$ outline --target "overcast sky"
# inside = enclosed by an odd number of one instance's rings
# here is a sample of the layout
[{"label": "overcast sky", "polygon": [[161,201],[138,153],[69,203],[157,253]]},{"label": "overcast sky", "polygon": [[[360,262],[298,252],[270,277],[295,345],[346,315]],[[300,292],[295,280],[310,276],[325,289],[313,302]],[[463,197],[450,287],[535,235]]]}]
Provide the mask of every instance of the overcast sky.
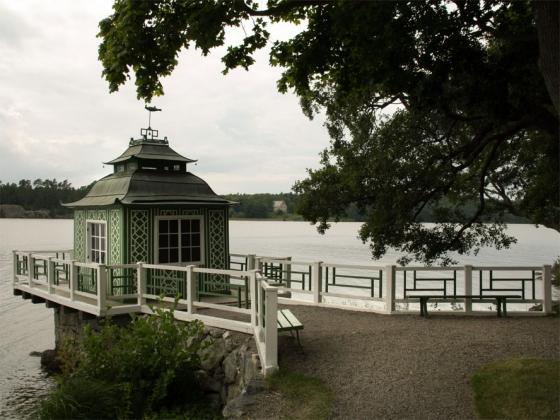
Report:
[{"label": "overcast sky", "polygon": [[[4,182],[40,178],[68,179],[76,186],[84,185],[109,173],[111,168],[101,164],[123,153],[131,136],[138,137],[140,128],[148,126],[144,103],[136,99],[134,84],[130,82],[118,92],[109,95],[107,84],[101,77],[101,66],[97,59],[98,22],[111,13],[111,1],[0,0],[0,180]],[[306,168],[318,166],[319,153],[328,143],[328,136],[320,118],[310,121],[302,115],[296,96],[278,94],[275,85],[281,70],[269,67],[267,52],[257,55],[257,63],[248,71],[236,70],[225,76],[221,74],[223,50],[217,50],[208,57],[202,57],[198,51],[181,52],[179,65],[171,77],[164,80],[165,96],[154,99],[153,104],[165,110],[153,116],[152,127],[160,130],[160,136],[167,136],[172,147],[181,154],[200,161],[189,169],[203,178],[220,194],[240,192],[288,192],[295,181],[304,177]],[[278,38],[294,34],[294,28],[283,26],[272,33]],[[229,39],[240,39],[242,30],[229,32]]]}]

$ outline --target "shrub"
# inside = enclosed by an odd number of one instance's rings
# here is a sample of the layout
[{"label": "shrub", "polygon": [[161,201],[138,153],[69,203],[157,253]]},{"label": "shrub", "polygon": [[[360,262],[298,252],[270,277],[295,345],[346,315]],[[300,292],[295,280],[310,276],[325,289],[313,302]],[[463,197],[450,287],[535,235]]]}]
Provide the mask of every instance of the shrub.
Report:
[{"label": "shrub", "polygon": [[[174,319],[173,312],[161,309],[154,309],[155,315],[145,316],[132,316],[131,322],[125,327],[116,326],[107,319],[98,331],[86,327],[79,339],[65,342],[61,347],[59,357],[62,373],[59,388],[45,400],[40,409],[41,418],[75,418],[78,408],[82,414],[83,418],[108,418],[102,413],[111,413],[110,418],[139,418],[152,415],[160,410],[197,402],[202,396],[194,376],[194,371],[200,367],[199,353],[203,335],[203,325],[200,321],[178,322]],[[119,410],[111,411],[115,404],[119,405]]]}]

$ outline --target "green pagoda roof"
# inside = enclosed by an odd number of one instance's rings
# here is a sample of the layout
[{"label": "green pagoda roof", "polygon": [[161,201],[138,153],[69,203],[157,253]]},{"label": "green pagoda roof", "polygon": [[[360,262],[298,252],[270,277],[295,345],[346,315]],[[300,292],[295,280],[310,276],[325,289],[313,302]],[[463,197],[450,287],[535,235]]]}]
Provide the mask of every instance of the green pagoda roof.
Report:
[{"label": "green pagoda roof", "polygon": [[206,204],[229,205],[234,203],[217,195],[205,181],[189,172],[183,173],[168,173],[137,169],[111,174],[96,182],[84,198],[75,202],[63,204],[64,206],[72,208],[76,207],[107,206],[120,203],[125,204],[145,205],[161,203],[170,204]]},{"label": "green pagoda roof", "polygon": [[170,161],[177,162],[192,163],[197,161],[180,155],[169,146],[167,139],[151,139],[143,138],[138,140],[131,139],[129,146],[120,156],[110,161],[104,163],[113,165],[134,158],[149,160]]}]

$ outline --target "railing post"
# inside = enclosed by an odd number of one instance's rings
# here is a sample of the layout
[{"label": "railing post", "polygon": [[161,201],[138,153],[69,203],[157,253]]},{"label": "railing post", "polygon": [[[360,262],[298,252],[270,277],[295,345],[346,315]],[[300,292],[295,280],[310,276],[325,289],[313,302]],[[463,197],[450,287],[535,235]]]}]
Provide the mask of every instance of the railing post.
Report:
[{"label": "railing post", "polygon": [[316,262],[312,264],[312,276],[311,280],[313,297],[313,304],[319,304],[322,300],[320,283],[321,285],[321,266],[322,262]]},{"label": "railing post", "polygon": [[196,299],[196,282],[194,278],[194,265],[190,265],[186,267],[187,271],[186,270],[187,282],[187,304],[188,314],[192,315],[192,314],[196,313],[196,309],[194,306],[194,302]]},{"label": "railing post", "polygon": [[107,277],[107,269],[106,265],[100,264],[97,269],[98,273],[97,278],[97,288],[98,306],[98,310],[101,311],[106,309],[106,303],[107,281],[106,283]]},{"label": "railing post", "polygon": [[18,258],[17,251],[12,251],[13,270],[12,285],[15,285],[18,280]]},{"label": "railing post", "polygon": [[265,366],[265,371],[275,370],[278,364],[278,342],[277,319],[277,304],[278,300],[277,293],[278,289],[269,287],[265,291],[265,359],[266,357]]},{"label": "railing post", "polygon": [[54,262],[52,261],[53,257],[48,257],[47,262],[47,273],[48,293],[50,294],[54,294],[54,278],[55,274],[54,267]]},{"label": "railing post", "polygon": [[548,314],[552,312],[552,277],[552,270],[551,265],[544,265],[542,269],[543,270],[542,283],[543,290],[542,291],[543,303],[542,308],[543,306],[543,312]]},{"label": "railing post", "polygon": [[[472,265],[464,265],[464,295],[472,295]],[[464,313],[472,313],[472,300],[465,298],[464,307]]]},{"label": "railing post", "polygon": [[254,330],[257,324],[257,311],[259,303],[257,300],[257,292],[256,288],[258,287],[257,280],[257,271],[251,269],[249,279],[249,286],[251,305],[251,324]]},{"label": "railing post", "polygon": [[75,264],[75,260],[71,260],[70,265],[69,283],[70,297],[71,301],[75,301],[75,293],[78,274],[77,272],[78,268]]},{"label": "railing post", "polygon": [[256,255],[254,254],[248,254],[247,257],[247,262],[246,271],[253,270],[257,268],[256,265]]},{"label": "railing post", "polygon": [[385,266],[386,288],[385,303],[386,313],[391,314],[395,311],[395,297],[396,275],[396,266],[392,265]]},{"label": "railing post", "polygon": [[262,257],[255,257],[255,266],[254,268],[259,271],[262,272],[263,266]]},{"label": "railing post", "polygon": [[137,305],[146,305],[146,299],[144,295],[146,287],[146,280],[145,269],[143,266],[143,262],[138,262],[137,265]]},{"label": "railing post", "polygon": [[292,257],[286,257],[286,260],[290,262],[290,264],[284,264],[285,269],[282,270],[286,272],[286,282],[287,288],[291,288],[291,275],[292,267],[291,260],[292,262]]},{"label": "railing post", "polygon": [[28,276],[29,286],[30,288],[33,287],[34,266],[34,262],[33,258],[32,253],[29,253],[27,254],[28,258]]}]

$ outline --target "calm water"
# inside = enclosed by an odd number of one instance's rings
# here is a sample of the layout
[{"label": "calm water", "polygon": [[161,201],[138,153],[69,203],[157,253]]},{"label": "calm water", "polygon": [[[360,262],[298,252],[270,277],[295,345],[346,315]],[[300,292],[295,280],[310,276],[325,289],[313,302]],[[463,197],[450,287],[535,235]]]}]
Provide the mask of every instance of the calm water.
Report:
[{"label": "calm water", "polygon": [[[41,372],[39,358],[30,356],[30,352],[54,347],[54,324],[52,312],[43,305],[35,305],[18,297],[13,297],[11,287],[11,253],[12,249],[27,250],[68,249],[72,247],[72,220],[60,220],[0,219],[0,418],[14,418],[31,417],[35,402],[52,387],[52,381]],[[292,256],[294,260],[330,262],[334,263],[383,264],[394,263],[400,254],[390,253],[380,262],[371,262],[368,247],[356,238],[359,223],[341,223],[335,226],[324,236],[317,234],[315,228],[304,222],[244,221],[231,221],[230,226],[230,244],[231,252],[281,257]],[[531,225],[514,225],[509,229],[520,240],[512,249],[498,252],[492,249],[483,249],[477,257],[463,257],[459,259],[460,263],[470,263],[482,265],[531,265],[550,264],[560,253],[560,234],[552,230],[543,228],[538,229]]]}]

